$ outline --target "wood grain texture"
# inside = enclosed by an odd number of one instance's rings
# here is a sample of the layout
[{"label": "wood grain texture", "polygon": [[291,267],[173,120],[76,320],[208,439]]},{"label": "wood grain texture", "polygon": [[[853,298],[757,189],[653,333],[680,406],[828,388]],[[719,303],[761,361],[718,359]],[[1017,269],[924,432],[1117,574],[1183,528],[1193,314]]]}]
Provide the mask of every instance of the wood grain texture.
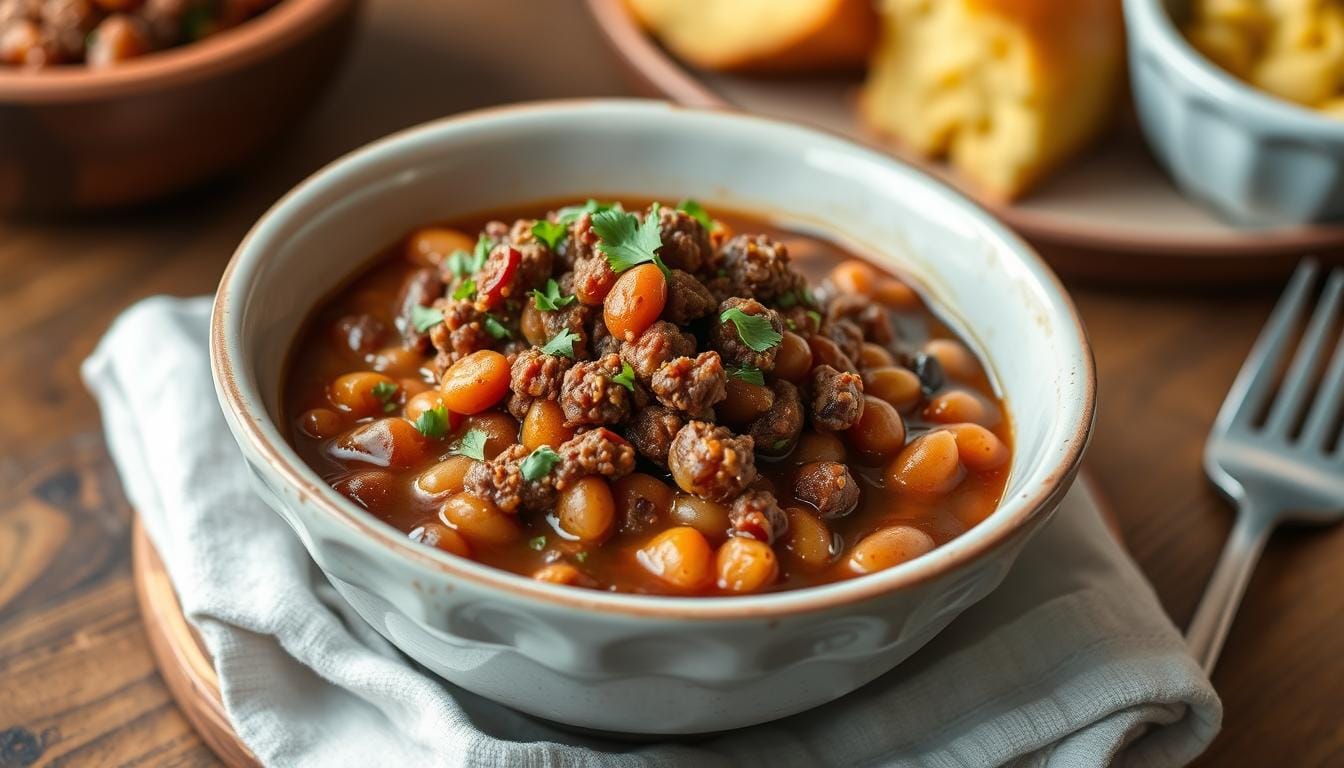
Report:
[{"label": "wood grain texture", "polygon": [[[626,94],[626,85],[578,2],[373,0],[348,67],[312,119],[237,178],[161,206],[78,221],[0,222],[0,518],[0,765],[217,765],[214,757],[171,701],[139,619],[130,572],[130,515],[101,441],[97,412],[78,379],[78,367],[117,312],[136,299],[158,293],[189,295],[211,291],[230,252],[257,216],[291,185],[345,151],[397,128],[470,107],[534,98]],[[1118,514],[1125,540],[1177,624],[1187,621],[1232,521],[1230,511],[1209,488],[1199,469],[1199,451],[1217,408],[1280,287],[1267,285],[1241,293],[1180,291],[1151,294],[1085,289],[1075,293],[1096,348],[1101,377],[1099,419],[1087,466]],[[1344,589],[1344,528],[1279,533],[1266,552],[1214,679],[1227,706],[1224,730],[1201,765],[1344,765]],[[509,43],[522,31],[528,44]]]}]

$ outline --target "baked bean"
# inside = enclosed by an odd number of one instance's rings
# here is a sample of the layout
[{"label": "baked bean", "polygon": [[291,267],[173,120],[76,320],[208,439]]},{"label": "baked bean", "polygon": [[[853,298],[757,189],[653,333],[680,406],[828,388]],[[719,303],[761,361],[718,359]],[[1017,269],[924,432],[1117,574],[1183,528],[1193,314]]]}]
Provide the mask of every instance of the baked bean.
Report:
[{"label": "baked bean", "polygon": [[766,412],[774,403],[774,391],[768,387],[748,382],[730,376],[727,381],[725,399],[719,402],[714,409],[719,421],[728,425],[738,427],[744,426]]},{"label": "baked bean", "polygon": [[486,433],[484,455],[487,460],[493,458],[505,449],[518,442],[519,430],[519,423],[506,413],[498,411],[489,411],[468,417],[463,423],[460,434],[476,428]]},{"label": "baked bean", "polygon": [[664,482],[650,475],[636,472],[616,480],[612,487],[622,532],[637,532],[649,529],[668,517],[676,492]]},{"label": "baked bean", "polygon": [[424,455],[425,439],[410,422],[398,417],[387,417],[359,425],[337,438],[330,447],[331,456],[341,461],[355,461],[385,467],[408,467],[418,462]]},{"label": "baked bean", "polygon": [[873,268],[864,262],[856,259],[849,259],[842,262],[834,267],[829,275],[829,279],[841,293],[846,293],[863,296],[870,296],[879,276]]},{"label": "baked bean", "polygon": [[437,521],[431,521],[423,523],[409,532],[409,539],[462,557],[471,557],[470,546],[460,533]]},{"label": "baked bean", "polygon": [[1010,457],[1009,449],[996,435],[984,427],[974,424],[958,424],[947,428],[955,437],[961,462],[968,470],[980,472],[996,470],[1005,465]]},{"label": "baked bean", "polygon": [[384,374],[367,371],[362,371],[339,376],[333,381],[328,392],[328,398],[336,408],[349,414],[356,419],[385,413],[396,408],[397,395],[400,391],[395,381]]},{"label": "baked bean", "polygon": [[441,227],[427,227],[415,231],[408,237],[405,252],[405,258],[418,266],[435,266],[455,251],[460,250],[470,253],[475,249],[476,239],[459,230]]},{"label": "baked bean", "polygon": [[791,331],[784,331],[777,355],[773,373],[776,377],[796,384],[802,382],[813,367],[813,351],[804,337]]},{"label": "baked bean", "polygon": [[804,432],[800,436],[796,447],[791,455],[791,460],[798,465],[824,461],[842,463],[846,462],[847,452],[844,443],[835,435],[830,433]]},{"label": "baked bean", "polygon": [[386,326],[374,316],[366,313],[343,315],[331,328],[332,338],[341,350],[360,357],[373,353],[379,346],[386,334]]},{"label": "baked bean", "polygon": [[894,366],[895,362],[893,355],[885,348],[880,345],[870,342],[863,342],[857,363],[861,369],[867,369]]},{"label": "baked bean", "polygon": [[425,363],[425,359],[421,354],[410,348],[400,346],[384,347],[373,354],[371,365],[374,370],[395,378],[411,378],[418,377],[420,369]]},{"label": "baked bean", "polygon": [[923,303],[916,291],[903,281],[894,278],[882,277],[875,284],[872,291],[872,295],[875,300],[889,308],[904,311],[911,311],[919,309]]},{"label": "baked bean", "polygon": [[451,365],[444,373],[440,383],[440,389],[450,410],[463,414],[476,414],[491,408],[508,393],[510,381],[510,365],[504,355],[492,350],[481,350],[467,355]]},{"label": "baked bean", "polygon": [[845,439],[865,460],[882,461],[894,455],[904,447],[906,434],[905,425],[899,413],[891,404],[874,396],[865,394],[863,411],[858,422],[845,432]]},{"label": "baked bean", "polygon": [[694,528],[708,540],[716,543],[721,542],[726,538],[730,527],[729,508],[725,505],[688,494],[679,494],[673,499],[669,512],[669,518],[674,524]]},{"label": "baked bean", "polygon": [[921,495],[941,495],[947,493],[959,483],[963,474],[957,441],[951,432],[941,430],[925,434],[908,444],[889,466],[886,472],[886,480],[888,488],[905,493]]},{"label": "baked bean", "polygon": [[521,443],[531,451],[544,445],[556,448],[574,436],[575,432],[574,428],[566,426],[563,411],[557,401],[546,399],[533,400],[521,424]]},{"label": "baked bean", "polygon": [[464,488],[464,477],[475,460],[467,456],[453,455],[417,475],[416,486],[421,492],[431,496],[445,496],[461,492]]},{"label": "baked bean", "polygon": [[764,542],[742,537],[731,537],[719,548],[715,560],[718,589],[736,593],[755,593],[775,582],[780,571],[774,551]]},{"label": "baked bean", "polygon": [[886,569],[908,561],[933,550],[936,542],[926,533],[912,526],[896,525],[879,530],[866,536],[853,546],[847,561],[848,570],[856,574],[866,574]]},{"label": "baked bean", "polygon": [[520,318],[520,330],[526,340],[534,346],[544,346],[548,341],[547,330],[540,310],[536,308],[535,303],[531,298],[525,302]]},{"label": "baked bean", "polygon": [[329,409],[323,408],[316,408],[306,411],[300,418],[300,428],[304,434],[317,439],[325,439],[333,437],[343,429],[343,421],[337,413]]},{"label": "baked bean", "polygon": [[430,390],[414,395],[408,399],[403,409],[404,417],[414,423],[425,412],[438,408],[442,408],[447,411],[447,405],[442,392],[435,390]]},{"label": "baked bean", "polygon": [[656,535],[636,553],[637,561],[648,571],[670,586],[687,591],[699,589],[710,582],[713,577],[711,561],[714,557],[709,544],[699,531],[692,527],[680,526],[668,529]]},{"label": "baked bean", "polygon": [[593,581],[572,565],[565,563],[553,563],[546,565],[534,572],[532,577],[536,580],[548,583],[572,586],[589,586]]},{"label": "baked bean", "polygon": [[791,556],[791,560],[808,569],[820,569],[829,563],[832,557],[832,534],[825,522],[813,513],[798,507],[789,507],[786,511],[788,519],[788,529],[784,539],[784,548]]},{"label": "baked bean", "polygon": [[938,360],[943,370],[948,376],[963,382],[974,382],[983,376],[981,366],[967,346],[957,340],[942,338],[928,341],[923,348],[924,352]]},{"label": "baked bean", "polygon": [[977,394],[965,390],[953,389],[942,393],[932,398],[923,409],[923,417],[928,421],[939,424],[950,424],[964,422],[973,423],[988,427],[996,425],[1000,419],[998,409]]},{"label": "baked bean", "polygon": [[397,476],[387,470],[363,470],[350,473],[333,482],[331,487],[365,509],[376,512],[386,506],[392,498],[394,487],[397,483]]},{"label": "baked bean", "polygon": [[136,19],[128,15],[114,14],[104,19],[89,35],[85,55],[85,62],[91,68],[101,68],[142,55],[150,50],[150,41],[143,25]]},{"label": "baked bean", "polygon": [[903,367],[891,366],[867,368],[862,373],[864,392],[887,402],[899,410],[906,408],[918,402],[922,394],[920,378],[913,372]]},{"label": "baked bean", "polygon": [[842,372],[858,373],[858,368],[854,363],[839,347],[831,338],[815,334],[808,337],[807,342],[812,352],[814,365],[826,364]]},{"label": "baked bean", "polygon": [[440,517],[444,522],[474,544],[493,546],[507,544],[519,538],[520,530],[514,518],[503,512],[490,501],[476,497],[466,492],[462,492],[450,497],[441,508]]},{"label": "baked bean", "polygon": [[561,491],[556,506],[556,516],[561,529],[585,542],[600,542],[610,534],[615,518],[615,503],[611,489],[606,480],[598,476],[586,476]]},{"label": "baked bean", "polygon": [[666,304],[667,294],[667,281],[659,267],[651,263],[644,263],[629,269],[621,274],[603,301],[605,323],[612,335],[619,339],[632,342],[659,318]]},{"label": "baked bean", "polygon": [[415,378],[401,378],[396,381],[401,388],[406,398],[410,398],[421,393],[433,390],[433,386],[421,379]]}]

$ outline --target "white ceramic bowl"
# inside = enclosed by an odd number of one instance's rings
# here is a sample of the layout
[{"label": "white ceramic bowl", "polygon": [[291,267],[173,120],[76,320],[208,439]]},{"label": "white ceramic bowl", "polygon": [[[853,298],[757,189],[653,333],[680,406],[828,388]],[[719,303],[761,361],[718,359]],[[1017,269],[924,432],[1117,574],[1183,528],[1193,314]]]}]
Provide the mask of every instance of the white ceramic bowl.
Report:
[{"label": "white ceramic bowl", "polygon": [[1199,53],[1182,36],[1173,20],[1184,18],[1189,0],[1124,0],[1132,86],[1139,118],[1150,146],[1180,187],[1190,196],[1203,201],[1235,223],[1253,227],[1293,225],[1344,218],[1344,122],[1262,92],[1232,76]]},{"label": "white ceramic bowl", "polygon": [[[1089,433],[1095,400],[1092,360],[1079,319],[1052,273],[1026,245],[957,193],[893,159],[811,130],[758,118],[634,101],[594,101],[501,108],[431,123],[370,145],[324,168],[275,205],[243,241],[223,277],[212,320],[212,362],[223,409],[269,503],[289,522],[333,583],[371,625],[418,662],[459,686],[532,714],[579,727],[631,733],[695,733],[746,726],[798,712],[839,697],[894,667],[999,584],[1024,542],[1049,516],[1073,479]],[[1015,418],[1017,446],[1004,503],[988,520],[935,552],[879,574],[818,588],[734,598],[670,598],[600,592],[545,584],[422,547],[337,494],[300,460],[276,426],[286,354],[309,310],[371,256],[418,224],[530,201],[628,195],[673,200],[687,196],[807,227],[852,242],[872,258],[916,275],[931,295],[986,353]]]}]

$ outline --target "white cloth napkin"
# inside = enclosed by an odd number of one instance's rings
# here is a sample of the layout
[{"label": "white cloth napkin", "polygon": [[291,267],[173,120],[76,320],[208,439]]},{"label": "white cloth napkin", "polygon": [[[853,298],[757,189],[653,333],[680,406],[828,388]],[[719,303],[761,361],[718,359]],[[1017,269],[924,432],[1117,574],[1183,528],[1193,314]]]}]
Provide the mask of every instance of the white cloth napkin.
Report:
[{"label": "white cloth napkin", "polygon": [[208,299],[152,298],[125,311],[83,366],[83,378],[101,406],[108,443],[130,499],[167,566],[188,618],[198,628],[215,662],[228,715],[239,736],[267,766],[697,766],[1014,766],[1181,765],[1203,751],[1220,727],[1221,703],[1139,572],[1104,528],[1093,504],[1075,494],[1026,549],[1002,587],[898,668],[838,702],[777,722],[696,741],[640,744],[606,742],[572,735],[458,689],[410,663],[343,604],[286,524],[250,492],[246,468],[219,411],[207,360]]}]

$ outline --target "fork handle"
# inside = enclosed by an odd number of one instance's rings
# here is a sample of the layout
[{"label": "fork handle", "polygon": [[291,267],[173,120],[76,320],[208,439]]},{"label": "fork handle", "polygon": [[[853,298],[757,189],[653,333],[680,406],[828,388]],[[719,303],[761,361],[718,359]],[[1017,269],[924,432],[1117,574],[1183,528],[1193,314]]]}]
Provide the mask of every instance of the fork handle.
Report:
[{"label": "fork handle", "polygon": [[1211,676],[1256,564],[1273,528],[1273,516],[1257,514],[1245,501],[1241,507],[1232,531],[1198,606],[1186,634],[1189,650],[1206,673]]}]

